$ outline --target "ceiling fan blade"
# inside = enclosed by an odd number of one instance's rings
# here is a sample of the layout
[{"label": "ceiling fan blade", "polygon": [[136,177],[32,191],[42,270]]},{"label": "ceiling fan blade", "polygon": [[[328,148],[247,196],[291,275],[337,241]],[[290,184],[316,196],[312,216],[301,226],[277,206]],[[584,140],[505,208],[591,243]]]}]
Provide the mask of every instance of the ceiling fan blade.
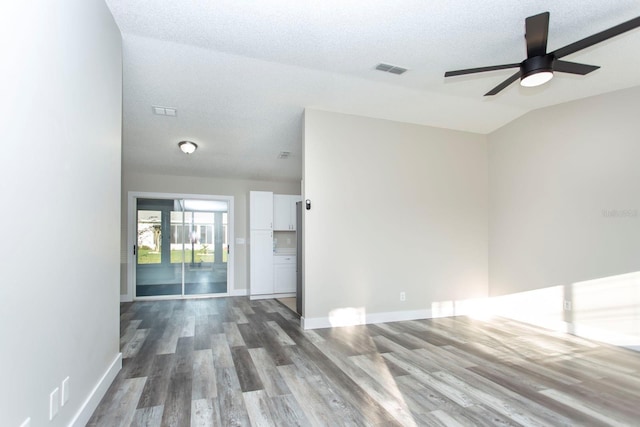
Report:
[{"label": "ceiling fan blade", "polygon": [[576,52],[616,36],[636,28],[640,26],[640,17],[637,17],[628,21],[578,41],[556,50],[552,53],[556,58],[560,58]]},{"label": "ceiling fan blade", "polygon": [[475,68],[459,70],[445,72],[445,77],[450,77],[469,74],[491,71],[506,69],[519,67],[520,66],[519,62],[514,64],[508,64],[492,66]]},{"label": "ceiling fan blade", "polygon": [[545,12],[540,14],[532,16],[526,18],[525,23],[525,36],[527,48],[527,57],[530,58],[536,56],[542,56],[546,54],[549,25],[549,20],[550,12]]},{"label": "ceiling fan blade", "polygon": [[554,71],[562,72],[581,75],[585,75],[594,71],[601,67],[590,65],[571,62],[559,60],[555,60],[553,67]]},{"label": "ceiling fan blade", "polygon": [[485,94],[484,96],[491,96],[495,95],[517,80],[520,76],[520,71],[519,71],[501,83],[490,91]]}]

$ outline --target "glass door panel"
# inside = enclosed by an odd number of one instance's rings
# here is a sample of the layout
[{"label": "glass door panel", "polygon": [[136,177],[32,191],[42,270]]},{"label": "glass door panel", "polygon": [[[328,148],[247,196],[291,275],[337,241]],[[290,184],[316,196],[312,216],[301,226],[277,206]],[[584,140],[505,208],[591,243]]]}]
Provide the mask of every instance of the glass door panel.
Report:
[{"label": "glass door panel", "polygon": [[137,199],[137,249],[136,272],[136,296],[178,295],[182,295],[182,267],[171,263],[172,251],[171,241],[173,237],[171,232],[169,212],[173,209],[174,204],[173,200],[155,199]]},{"label": "glass door panel", "polygon": [[227,256],[226,237],[226,214],[228,210],[228,205],[226,201],[185,200],[185,223],[189,231],[189,239],[185,249],[185,295],[223,293],[227,293],[227,269],[226,260]]}]

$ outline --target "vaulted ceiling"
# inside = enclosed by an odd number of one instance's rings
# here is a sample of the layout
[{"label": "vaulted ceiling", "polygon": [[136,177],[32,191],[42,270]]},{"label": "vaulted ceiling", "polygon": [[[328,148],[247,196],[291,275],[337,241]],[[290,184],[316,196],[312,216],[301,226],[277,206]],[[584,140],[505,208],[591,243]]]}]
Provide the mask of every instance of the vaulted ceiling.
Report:
[{"label": "vaulted ceiling", "polygon": [[[123,161],[125,169],[162,174],[280,180],[298,180],[301,176],[302,113],[306,107],[487,134],[531,110],[620,89],[640,85],[640,29],[636,29],[562,59],[602,66],[587,76],[559,74],[548,84],[535,88],[524,88],[515,83],[493,98],[482,95],[515,72],[505,70],[445,79],[443,75],[446,70],[519,62],[525,58],[524,18],[547,10],[551,13],[548,50],[553,50],[640,15],[640,1],[565,0],[559,1],[455,0],[388,0],[372,1],[342,0],[188,1],[150,0],[144,1],[106,0],[123,34],[124,67],[123,108]],[[396,64],[409,70],[401,76],[374,70],[378,63]],[[200,145],[195,154],[188,156],[178,151],[177,142],[190,139]],[[177,108],[176,117],[153,115],[152,105]],[[292,153],[289,159],[277,158],[283,150]]]}]

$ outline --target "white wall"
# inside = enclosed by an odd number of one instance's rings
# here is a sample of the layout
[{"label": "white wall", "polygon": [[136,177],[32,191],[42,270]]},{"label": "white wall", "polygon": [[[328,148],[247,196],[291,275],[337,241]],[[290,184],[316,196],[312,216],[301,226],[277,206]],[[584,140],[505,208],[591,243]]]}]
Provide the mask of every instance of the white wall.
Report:
[{"label": "white wall", "polygon": [[[603,328],[612,333],[624,332],[635,336],[636,343],[640,345],[640,279],[620,274],[640,272],[640,146],[638,138],[640,134],[640,87],[533,111],[489,136],[489,179],[490,197],[489,268],[490,294],[495,296],[561,286],[560,299],[541,299],[545,307],[529,306],[538,312],[550,310],[557,320],[566,321],[576,327]],[[562,314],[562,299],[573,300],[573,311]],[[594,280],[613,276],[620,276],[614,279]]]},{"label": "white wall", "polygon": [[[121,36],[103,0],[62,0],[58,1],[8,1],[0,3],[0,94],[0,133],[3,143],[0,158],[1,217],[3,243],[0,247],[3,274],[0,289],[0,425],[17,426],[30,416],[32,426],[65,426],[71,423],[94,388],[113,363],[117,371],[119,358],[118,261],[119,242],[121,125]],[[48,421],[49,393],[70,375],[70,399],[52,422]],[[84,415],[90,415],[92,408],[88,407]]]},{"label": "white wall", "polygon": [[[279,194],[300,194],[300,182],[284,182],[192,177],[146,174],[125,170],[123,174],[122,212],[121,281],[121,295],[127,295],[127,282],[126,273],[129,254],[127,244],[127,195],[129,191],[213,195],[225,195],[234,197],[235,219],[235,238],[244,238],[248,244],[248,196],[250,190],[265,191],[272,191]],[[248,249],[246,245],[238,245],[234,244],[233,248],[235,257],[234,288],[228,291],[241,292],[247,290],[248,272]]]},{"label": "white wall", "polygon": [[[303,199],[311,199],[312,209],[304,214],[305,238],[305,301],[304,305],[305,327],[325,326],[330,319],[333,324],[363,322],[390,318],[427,317],[438,303],[487,296],[487,155],[486,136],[307,109],[305,117],[303,178],[305,186]],[[399,301],[400,291],[406,292],[407,301]]]}]

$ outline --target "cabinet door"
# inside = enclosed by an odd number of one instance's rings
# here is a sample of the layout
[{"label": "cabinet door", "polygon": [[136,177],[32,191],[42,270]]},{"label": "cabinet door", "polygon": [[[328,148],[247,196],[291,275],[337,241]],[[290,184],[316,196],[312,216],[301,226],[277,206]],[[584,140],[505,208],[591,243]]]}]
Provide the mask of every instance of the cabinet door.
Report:
[{"label": "cabinet door", "polygon": [[295,264],[274,264],[274,287],[275,293],[291,293],[296,292],[296,277]]},{"label": "cabinet door", "polygon": [[270,294],[274,293],[273,254],[273,235],[271,230],[252,230],[250,233],[250,291],[251,295]]},{"label": "cabinet door", "polygon": [[249,208],[250,212],[250,229],[256,229],[269,230],[273,229],[273,192],[251,191],[250,194],[250,204]]},{"label": "cabinet door", "polygon": [[284,195],[274,194],[273,197],[273,229],[279,231],[286,231],[291,230],[290,205],[290,200],[288,195]]}]

